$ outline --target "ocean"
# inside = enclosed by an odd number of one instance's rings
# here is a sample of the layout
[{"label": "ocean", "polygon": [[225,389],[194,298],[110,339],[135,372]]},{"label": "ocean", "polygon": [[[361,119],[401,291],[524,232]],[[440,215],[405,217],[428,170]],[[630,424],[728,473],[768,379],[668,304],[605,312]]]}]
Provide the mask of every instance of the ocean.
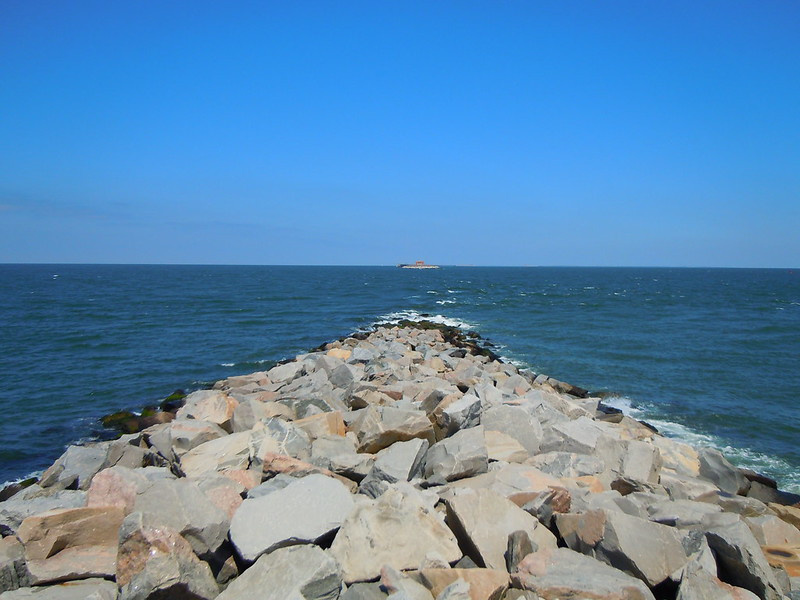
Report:
[{"label": "ocean", "polygon": [[478,331],[509,362],[603,394],[606,402],[656,426],[661,432],[693,444],[719,447],[733,462],[776,478],[783,489],[800,491],[800,270],[774,269],[594,268],[514,268],[446,267],[436,270],[407,270],[394,267],[173,266],[128,265],[5,265],[0,266],[0,483],[44,470],[70,443],[95,439],[102,431],[97,417],[121,409],[137,409],[157,402],[177,389],[195,390],[227,376],[266,369],[281,360],[384,320],[423,317]]}]

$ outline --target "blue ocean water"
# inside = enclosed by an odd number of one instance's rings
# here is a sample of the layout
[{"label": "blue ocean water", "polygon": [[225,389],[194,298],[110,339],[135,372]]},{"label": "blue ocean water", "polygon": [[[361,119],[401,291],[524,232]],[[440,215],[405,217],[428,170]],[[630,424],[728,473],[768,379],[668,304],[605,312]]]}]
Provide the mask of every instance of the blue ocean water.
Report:
[{"label": "blue ocean water", "polygon": [[608,401],[690,443],[720,447],[733,461],[775,477],[785,489],[800,491],[800,361],[800,270],[618,268],[486,268],[452,267],[421,271],[382,267],[134,266],[93,265],[0,265],[0,481],[15,479],[45,468],[73,441],[92,438],[99,431],[97,417],[117,409],[137,409],[178,389],[192,390],[223,377],[269,368],[274,362],[385,319],[430,315],[435,319],[476,330],[496,345],[498,353],[519,365],[611,396]]}]

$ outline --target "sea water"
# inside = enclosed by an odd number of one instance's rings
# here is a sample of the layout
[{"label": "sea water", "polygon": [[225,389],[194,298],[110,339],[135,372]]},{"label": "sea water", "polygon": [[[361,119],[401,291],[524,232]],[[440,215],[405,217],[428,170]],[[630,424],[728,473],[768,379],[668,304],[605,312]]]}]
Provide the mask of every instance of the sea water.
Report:
[{"label": "sea water", "polygon": [[270,368],[275,362],[379,322],[402,318],[427,318],[480,332],[508,362],[602,393],[606,402],[654,425],[663,433],[699,445],[718,446],[733,462],[775,477],[783,488],[800,493],[800,270],[621,268],[498,268],[452,267],[424,271],[382,267],[0,265],[0,482],[19,478],[47,467],[69,443],[96,438],[101,429],[96,419],[106,413],[156,403],[176,389],[195,390],[223,377]]}]

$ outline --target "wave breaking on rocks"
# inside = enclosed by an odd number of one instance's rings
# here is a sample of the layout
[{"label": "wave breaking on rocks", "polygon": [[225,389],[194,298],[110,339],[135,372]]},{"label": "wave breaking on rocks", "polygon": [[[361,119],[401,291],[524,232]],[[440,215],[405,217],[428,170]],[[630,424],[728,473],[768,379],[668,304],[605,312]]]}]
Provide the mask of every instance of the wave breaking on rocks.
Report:
[{"label": "wave breaking on rocks", "polygon": [[401,321],[330,343],[265,371],[230,377],[143,422],[146,428],[113,440],[69,448],[33,485],[8,491],[0,506],[0,599],[215,599],[397,600],[646,599],[758,598],[769,600],[800,597],[800,506],[766,477],[735,468],[714,448],[696,448],[663,436],[652,427],[607,407],[584,389],[504,363],[475,335],[438,323]]}]

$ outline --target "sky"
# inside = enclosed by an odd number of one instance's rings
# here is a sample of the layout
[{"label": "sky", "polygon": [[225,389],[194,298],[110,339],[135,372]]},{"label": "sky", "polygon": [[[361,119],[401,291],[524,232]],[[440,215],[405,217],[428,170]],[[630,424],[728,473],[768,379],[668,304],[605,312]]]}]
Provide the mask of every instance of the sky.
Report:
[{"label": "sky", "polygon": [[3,0],[0,4],[0,262],[386,265],[418,260],[442,264],[515,265],[800,267],[800,3],[789,1],[466,1],[280,2]]}]

